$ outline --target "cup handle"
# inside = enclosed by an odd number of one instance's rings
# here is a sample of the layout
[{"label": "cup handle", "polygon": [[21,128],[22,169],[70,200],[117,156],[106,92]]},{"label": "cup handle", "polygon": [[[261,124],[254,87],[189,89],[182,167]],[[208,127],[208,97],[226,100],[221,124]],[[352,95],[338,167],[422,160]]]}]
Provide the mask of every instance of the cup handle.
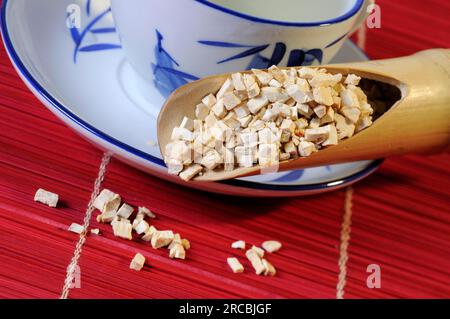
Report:
[{"label": "cup handle", "polygon": [[368,13],[368,7],[374,4],[375,4],[375,0],[365,0],[362,6],[361,10],[357,19],[356,20],[354,25],[349,33],[349,34],[353,34],[365,21],[369,15],[370,14],[370,10]]}]

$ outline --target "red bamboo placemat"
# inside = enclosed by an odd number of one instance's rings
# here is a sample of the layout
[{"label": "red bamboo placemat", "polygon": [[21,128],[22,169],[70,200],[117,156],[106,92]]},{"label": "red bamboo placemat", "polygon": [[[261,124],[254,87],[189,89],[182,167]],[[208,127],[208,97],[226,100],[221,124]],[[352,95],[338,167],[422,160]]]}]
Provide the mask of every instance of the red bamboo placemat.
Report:
[{"label": "red bamboo placemat", "polygon": [[[112,235],[110,226],[97,223],[93,217],[91,226],[101,228],[102,236],[88,236],[80,260],[81,288],[69,291],[71,298],[335,298],[340,269],[339,264],[345,190],[304,198],[276,199],[246,199],[220,196],[187,189],[152,177],[113,159],[108,168],[103,186],[120,193],[127,202],[135,206],[145,205],[159,215],[154,224],[159,229],[172,228],[191,240],[192,246],[186,261],[175,261],[168,258],[166,249],[155,251],[146,243],[137,240],[132,242],[117,239]],[[101,159],[102,153],[73,133],[40,104],[19,79],[2,48],[0,57],[0,298],[58,298],[61,293],[67,268],[79,236],[65,230],[73,222],[82,223]],[[431,156],[404,156],[387,160],[375,174],[355,185],[351,221],[351,236],[349,241],[346,284],[343,288],[346,298],[450,297],[450,153]],[[368,54],[374,59],[409,54],[425,48],[449,46],[449,4],[445,1],[384,1],[378,1],[382,11],[382,29],[368,30],[366,42]],[[226,264],[226,257],[243,254],[229,248],[231,242],[239,238],[256,245],[267,238],[276,238],[285,244],[280,252],[269,256],[279,271],[276,277],[259,277],[253,274],[247,261],[245,274],[231,274]],[[38,186],[60,194],[62,206],[55,210],[33,202],[33,196]],[[371,263],[381,266],[381,289],[371,289],[366,286],[367,268]],[[150,263],[140,273],[128,269],[129,262],[136,252],[144,253]]]}]

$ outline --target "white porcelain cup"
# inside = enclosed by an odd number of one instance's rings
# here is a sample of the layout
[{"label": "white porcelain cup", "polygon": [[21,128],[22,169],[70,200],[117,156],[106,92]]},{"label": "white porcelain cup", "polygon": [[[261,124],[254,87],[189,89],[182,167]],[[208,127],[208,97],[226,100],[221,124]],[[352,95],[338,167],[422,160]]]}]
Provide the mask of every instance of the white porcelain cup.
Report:
[{"label": "white porcelain cup", "polygon": [[259,0],[112,0],[112,12],[127,58],[137,72],[157,88],[165,98],[176,88],[192,80],[213,74],[237,71],[252,68],[266,68],[272,65],[289,66],[320,64],[329,62],[338,51],[347,37],[363,23],[368,14],[367,8],[374,0],[279,0],[273,1]]}]

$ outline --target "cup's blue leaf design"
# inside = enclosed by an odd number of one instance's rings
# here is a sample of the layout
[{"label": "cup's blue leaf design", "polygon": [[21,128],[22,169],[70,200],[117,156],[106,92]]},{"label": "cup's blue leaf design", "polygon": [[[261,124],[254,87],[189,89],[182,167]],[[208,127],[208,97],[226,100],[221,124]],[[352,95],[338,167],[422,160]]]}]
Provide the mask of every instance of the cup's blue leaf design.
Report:
[{"label": "cup's blue leaf design", "polygon": [[346,33],[335,40],[331,42],[331,43],[324,47],[327,48],[331,47],[339,42],[345,38],[348,34],[348,32]]},{"label": "cup's blue leaf design", "polygon": [[265,45],[264,45],[253,47],[240,53],[230,57],[217,62],[217,64],[221,64],[227,62],[237,59],[243,58],[249,56],[254,55],[266,49],[269,45],[267,44]]},{"label": "cup's blue leaf design", "polygon": [[94,34],[101,34],[112,33],[116,33],[116,29],[115,27],[112,27],[108,28],[100,28],[92,29],[90,32]]},{"label": "cup's blue leaf design", "polygon": [[182,78],[194,81],[194,80],[198,80],[199,78],[190,74],[184,72],[171,68],[164,67],[160,66],[159,69],[167,72]]},{"label": "cup's blue leaf design", "polygon": [[[99,34],[112,33],[117,31],[114,26],[111,27],[97,28],[94,27],[106,16],[111,13],[111,8],[109,7],[95,17],[83,28],[77,29],[74,25],[70,30],[71,37],[75,45],[73,56],[73,61],[76,65],[79,52],[91,52],[109,50],[117,49],[121,48],[121,44],[111,43],[96,43],[87,45],[83,45],[83,41],[88,33]],[[91,14],[91,9],[92,1],[90,0],[86,2],[86,13],[89,17]]]},{"label": "cup's blue leaf design", "polygon": [[310,49],[312,50],[305,51],[305,59],[302,65],[309,65],[313,64],[313,63],[316,59],[320,65],[322,63],[323,55],[323,51],[320,49]]},{"label": "cup's blue leaf design", "polygon": [[154,79],[154,85],[164,97],[167,97],[178,87],[188,83],[188,81],[197,80],[198,77],[180,70],[176,69],[176,67],[180,67],[179,63],[164,49],[163,44],[164,36],[156,29],[157,44],[154,51],[155,55],[156,63],[152,63],[152,68]]},{"label": "cup's blue leaf design", "polygon": [[261,69],[268,68],[273,65],[277,65],[280,63],[284,56],[286,51],[286,46],[284,43],[278,42],[277,44],[276,42],[271,58],[269,59],[265,57],[260,54],[255,55],[254,57],[247,67],[247,69],[253,69],[251,68]]},{"label": "cup's blue leaf design", "polygon": [[162,42],[164,38],[161,33],[157,30],[156,29],[157,43],[157,48],[156,48],[159,53],[163,54],[164,55],[160,57],[165,57],[169,59],[168,63],[170,66],[172,62],[177,66],[179,66],[179,63],[163,48],[162,43]]},{"label": "cup's blue leaf design", "polygon": [[250,45],[246,45],[235,43],[226,42],[216,41],[201,41],[203,40],[197,42],[204,45],[219,47],[236,48],[244,48],[255,47]]},{"label": "cup's blue leaf design", "polygon": [[260,52],[266,49],[270,44],[258,45],[248,45],[237,43],[217,41],[200,40],[198,43],[209,46],[227,48],[249,48],[241,52],[230,57],[224,59],[217,62],[217,64],[220,64],[234,60],[243,58],[248,56],[255,55],[254,61],[250,63],[255,68],[267,62],[262,61],[269,60],[258,54]]},{"label": "cup's blue leaf design", "polygon": [[[267,58],[259,53],[269,48],[270,44],[254,45],[250,45],[228,42],[204,40],[200,40],[198,43],[208,46],[227,48],[250,48],[244,51],[227,58],[218,61],[217,64],[225,63],[234,60],[244,58],[250,56],[254,56],[246,69],[257,68],[267,68],[271,66],[280,64],[286,53],[286,46],[284,43],[280,42],[275,43],[271,57]],[[314,64],[316,62],[321,64],[323,60],[323,50],[319,48],[315,48],[311,49],[295,49],[290,51],[288,57],[287,66],[298,66],[303,65],[305,66]],[[348,32],[330,43],[324,48],[328,48],[338,43],[342,40],[345,39],[348,34]]]},{"label": "cup's blue leaf design", "polygon": [[267,68],[268,63],[269,59],[259,54],[258,54],[254,56],[249,64],[246,69],[250,70],[251,69],[263,69]]},{"label": "cup's blue leaf design", "polygon": [[89,17],[90,16],[91,4],[91,0],[87,0],[86,5],[86,13]]},{"label": "cup's blue leaf design", "polygon": [[280,63],[284,56],[286,52],[286,46],[284,43],[278,42],[277,42],[274,49],[271,57],[269,61],[267,62],[269,67],[273,65],[277,65]]},{"label": "cup's blue leaf design", "polygon": [[304,170],[297,170],[288,173],[273,180],[270,182],[290,182],[297,181],[303,176],[304,172]]},{"label": "cup's blue leaf design", "polygon": [[230,42],[214,41],[205,40],[201,40],[197,42],[199,43],[208,46],[227,48],[247,48],[247,49],[239,53],[227,58],[221,60],[216,63],[221,64],[234,60],[239,59],[253,55],[254,56],[247,69],[256,68],[265,68],[269,61],[269,60],[258,53],[268,48],[270,44],[256,45],[249,45],[237,43]]},{"label": "cup's blue leaf design", "polygon": [[288,61],[287,64],[289,66],[293,66],[302,65],[305,59],[305,52],[302,50],[292,50],[289,55]]},{"label": "cup's blue leaf design", "polygon": [[71,36],[75,44],[78,44],[80,41],[80,34],[77,28],[71,28],[70,30]]},{"label": "cup's blue leaf design", "polygon": [[288,60],[287,66],[293,66],[304,65],[302,66],[308,65],[312,65],[317,59],[317,61],[320,65],[322,62],[323,57],[323,53],[321,49],[312,49],[307,51],[301,50],[292,50],[290,53]]},{"label": "cup's blue leaf design", "polygon": [[80,52],[84,52],[101,51],[121,48],[121,46],[116,44],[102,43],[101,44],[97,44],[89,45],[83,47],[79,49]]}]

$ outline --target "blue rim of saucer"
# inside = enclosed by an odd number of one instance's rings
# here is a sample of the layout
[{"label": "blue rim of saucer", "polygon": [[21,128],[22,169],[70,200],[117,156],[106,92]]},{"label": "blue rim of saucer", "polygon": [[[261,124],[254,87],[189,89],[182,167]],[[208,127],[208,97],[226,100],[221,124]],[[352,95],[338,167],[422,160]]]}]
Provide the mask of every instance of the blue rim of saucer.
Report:
[{"label": "blue rim of saucer", "polygon": [[[46,100],[57,110],[76,124],[101,139],[136,156],[149,161],[155,164],[165,167],[165,162],[161,159],[139,150],[108,135],[80,118],[55,99],[50,93],[45,90],[26,68],[13,46],[8,30],[6,20],[6,11],[7,5],[11,0],[4,0],[1,10],[0,21],[0,30],[6,49],[17,69],[27,82]],[[314,184],[300,185],[286,185],[266,184],[236,179],[225,181],[221,181],[218,183],[236,187],[265,190],[282,191],[311,191],[329,188],[347,184],[359,179],[370,174],[378,168],[384,160],[378,158],[362,170],[356,173],[340,179],[332,181]],[[364,55],[367,55],[361,50]]]},{"label": "blue rim of saucer", "polygon": [[342,15],[335,18],[321,21],[313,22],[294,22],[282,21],[267,19],[260,18],[250,15],[238,12],[233,10],[211,2],[207,0],[194,0],[197,2],[229,14],[245,19],[255,22],[262,23],[278,25],[282,26],[295,27],[303,27],[324,26],[341,22],[346,20],[354,16],[361,8],[365,0],[357,0],[351,9]]}]

